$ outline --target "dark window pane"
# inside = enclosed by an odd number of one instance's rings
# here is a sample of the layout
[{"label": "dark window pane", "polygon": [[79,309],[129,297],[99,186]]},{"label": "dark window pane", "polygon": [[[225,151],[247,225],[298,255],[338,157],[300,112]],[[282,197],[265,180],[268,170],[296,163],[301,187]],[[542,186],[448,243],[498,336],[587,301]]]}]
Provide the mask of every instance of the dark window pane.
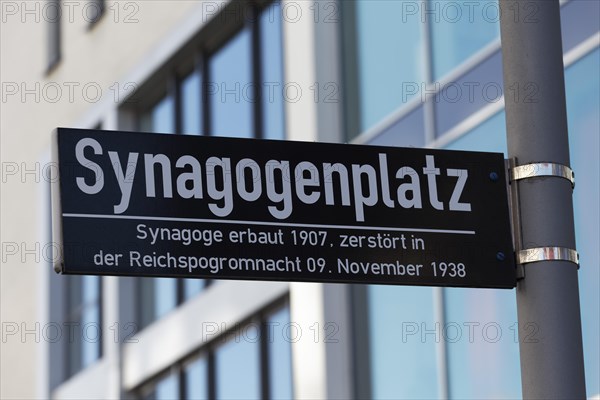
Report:
[{"label": "dark window pane", "polygon": [[140,323],[142,327],[149,325],[150,323],[166,314],[177,306],[177,279],[173,278],[140,278],[138,282],[140,294],[139,298],[140,314]]},{"label": "dark window pane", "polygon": [[152,112],[152,130],[156,132],[167,133],[175,133],[174,102],[172,96],[167,96],[157,104],[154,108]]},{"label": "dark window pane", "polygon": [[81,285],[83,304],[81,311],[82,339],[81,348],[82,346],[82,367],[85,368],[101,357],[101,297],[100,293],[101,285],[101,278],[97,276],[83,276]]},{"label": "dark window pane", "polygon": [[576,0],[570,0],[561,10],[562,37],[563,49],[565,53],[569,51],[586,39],[597,33],[600,29],[600,1]]},{"label": "dark window pane", "polygon": [[269,376],[270,394],[272,399],[293,399],[291,352],[291,346],[287,330],[290,325],[290,315],[289,306],[285,308],[275,313],[268,318],[267,325],[267,336],[269,363]]},{"label": "dark window pane", "polygon": [[[515,337],[517,326],[516,303],[514,293],[507,291],[495,291],[472,289],[455,289],[445,288],[446,323],[445,338],[448,356],[449,385],[452,398],[517,398],[521,397],[519,351]],[[505,116],[504,112],[500,112],[449,145],[447,149],[475,151],[506,152]]]},{"label": "dark window pane", "polygon": [[179,399],[179,383],[178,374],[172,373],[158,381],[154,387],[148,392],[142,396],[142,400],[174,400]]},{"label": "dark window pane", "polygon": [[284,139],[285,135],[284,118],[283,89],[283,66],[281,24],[281,18],[282,12],[280,4],[276,2],[263,11],[260,18],[261,58],[262,91],[261,98],[262,98],[264,127],[263,137],[266,139]]},{"label": "dark window pane", "polygon": [[138,279],[138,287],[139,295],[138,293],[139,317],[139,322],[142,328],[150,324],[155,318],[155,314],[153,305],[154,293],[154,289],[153,278],[148,278],[144,277]]},{"label": "dark window pane", "polygon": [[206,281],[202,279],[184,279],[183,282],[184,297],[186,301],[187,300],[194,297],[198,294],[203,291],[206,286]]},{"label": "dark window pane", "polygon": [[175,106],[173,98],[170,95],[163,98],[158,102],[149,110],[142,115],[140,121],[140,128],[142,131],[166,133],[175,133]]},{"label": "dark window pane", "polygon": [[101,315],[100,276],[68,276],[67,281],[67,306],[65,318],[65,325],[67,329],[65,342],[67,346],[67,375],[71,376],[88,366],[101,357]]},{"label": "dark window pane", "polygon": [[478,151],[501,152],[507,155],[507,141],[506,134],[505,113],[502,111],[483,122],[482,124],[472,130],[451,143],[446,148],[446,149],[472,151]]},{"label": "dark window pane", "polygon": [[447,314],[443,334],[447,348],[450,397],[456,399],[521,398],[519,351],[516,337],[518,326],[516,322],[516,300],[514,292],[509,291],[478,289],[460,289],[446,288],[445,293]]},{"label": "dark window pane", "polygon": [[246,28],[239,33],[213,56],[210,61],[210,76],[211,82],[207,85],[211,114],[211,127],[213,136],[253,137],[253,105],[254,97],[253,92],[251,62],[251,39],[250,30]]},{"label": "dark window pane", "polygon": [[[416,287],[368,286],[369,325],[371,328],[370,339],[372,398],[391,399],[403,398],[418,399],[431,399],[438,398],[438,374],[442,372],[437,369],[436,350],[437,342],[435,337],[436,325],[434,314],[432,289]],[[427,332],[423,337],[422,332]]]},{"label": "dark window pane", "polygon": [[171,374],[159,382],[156,387],[155,392],[156,400],[171,400],[179,398],[179,382],[177,374]]},{"label": "dark window pane", "polygon": [[156,318],[159,318],[166,314],[177,306],[177,280],[174,278],[154,278],[155,290],[155,296],[153,300]]},{"label": "dark window pane", "polygon": [[181,101],[182,123],[182,133],[187,134],[205,134],[202,130],[202,109],[200,92],[201,94],[201,75],[198,71],[194,71],[181,82]]},{"label": "dark window pane", "polygon": [[434,80],[439,79],[499,36],[499,6],[497,0],[464,1],[428,0],[427,9],[432,13],[426,15],[431,25],[432,39]]},{"label": "dark window pane", "polygon": [[424,108],[421,104],[417,109],[409,113],[396,121],[386,128],[379,134],[368,141],[369,145],[393,146],[412,147],[424,147],[425,143],[424,112]]},{"label": "dark window pane", "polygon": [[[164,315],[173,309],[177,306],[177,280],[172,278],[138,278],[138,285],[139,294],[138,315],[140,326],[143,328]],[[167,94],[149,109],[140,116],[140,128],[142,131],[166,133],[175,133],[176,128],[175,119],[175,103],[174,98],[171,94]]]},{"label": "dark window pane", "polygon": [[579,277],[584,354],[587,392],[590,396],[600,394],[600,344],[598,339],[600,335],[600,292],[597,287],[600,280],[600,254],[598,244],[600,240],[600,207],[600,153],[600,73],[600,50],[596,49],[565,71],[571,165],[577,176],[577,187],[573,194],[574,210],[577,244],[577,249],[580,255],[581,265]]},{"label": "dark window pane", "polygon": [[[502,101],[503,89],[503,81],[501,52],[498,51],[453,82],[448,83],[434,99],[437,136],[439,137],[471,115],[484,107]],[[515,95],[515,91],[509,89],[508,96]]]},{"label": "dark window pane", "polygon": [[424,43],[422,23],[419,15],[410,15],[404,11],[405,2],[395,1],[360,1],[351,2],[354,21],[344,21],[344,23],[356,23],[355,32],[350,32],[346,29],[345,47],[353,46],[346,53],[354,53],[354,58],[351,62],[356,63],[355,76],[346,76],[346,85],[357,99],[357,110],[347,109],[348,118],[354,118],[354,112],[359,114],[358,130],[355,134],[365,131],[380,121],[386,116],[412,99],[419,91],[425,80],[423,50]]},{"label": "dark window pane", "polygon": [[218,348],[215,353],[216,387],[216,395],[217,399],[241,399],[248,400],[261,398],[260,381],[260,344],[259,346],[260,333],[257,326],[252,326],[241,329],[239,336],[233,337],[230,341]]},{"label": "dark window pane", "polygon": [[199,400],[208,399],[209,394],[208,391],[208,363],[206,357],[202,357],[187,365],[185,372],[185,393],[186,399],[195,400]]}]

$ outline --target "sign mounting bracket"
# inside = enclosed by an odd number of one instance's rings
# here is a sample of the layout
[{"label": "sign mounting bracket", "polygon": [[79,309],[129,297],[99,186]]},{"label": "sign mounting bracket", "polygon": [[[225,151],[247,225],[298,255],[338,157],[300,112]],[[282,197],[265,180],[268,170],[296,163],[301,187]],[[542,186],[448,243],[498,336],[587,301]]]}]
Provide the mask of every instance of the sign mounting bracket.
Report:
[{"label": "sign mounting bracket", "polygon": [[555,177],[565,179],[571,183],[572,189],[575,189],[575,174],[571,168],[561,164],[544,162],[532,163],[521,165],[517,165],[517,158],[507,159],[508,171],[507,177],[509,186],[511,219],[512,218],[513,237],[515,248],[515,255],[517,271],[517,280],[521,280],[525,278],[525,272],[524,265],[530,263],[542,261],[567,261],[576,264],[579,269],[579,254],[573,249],[555,246],[548,246],[523,249],[519,195],[518,185],[513,183],[521,180],[542,177]]}]

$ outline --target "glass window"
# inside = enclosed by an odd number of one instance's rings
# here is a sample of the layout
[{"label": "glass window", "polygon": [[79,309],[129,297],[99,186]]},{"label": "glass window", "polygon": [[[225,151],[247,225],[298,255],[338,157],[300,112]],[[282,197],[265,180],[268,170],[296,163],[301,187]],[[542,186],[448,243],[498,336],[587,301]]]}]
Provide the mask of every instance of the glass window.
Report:
[{"label": "glass window", "polygon": [[425,74],[423,29],[420,15],[406,12],[407,3],[418,7],[420,3],[416,2],[358,0],[344,5],[345,79],[346,93],[345,98],[350,102],[346,112],[350,137],[355,136],[373,126],[393,111],[410,101],[420,90],[426,78]]},{"label": "glass window", "polygon": [[241,399],[248,400],[261,398],[260,373],[261,369],[260,356],[260,331],[257,324],[243,328],[225,344],[217,348],[215,352],[216,399]]},{"label": "glass window", "polygon": [[[450,394],[452,398],[476,399],[483,398],[521,398],[520,364],[519,358],[516,296],[514,290],[493,290],[445,288],[446,324],[444,338],[447,347]],[[506,154],[507,150],[505,118],[504,112],[500,112],[484,122],[451,144],[446,148],[456,150],[502,152]]]},{"label": "glass window", "polygon": [[158,102],[146,112],[142,116],[140,122],[141,131],[165,133],[175,133],[175,103],[171,95],[167,95]]},{"label": "glass window", "polygon": [[155,394],[155,400],[170,400],[179,398],[179,382],[176,374],[170,374],[169,376],[162,380],[156,385]]},{"label": "glass window", "polygon": [[[138,280],[139,300],[140,298],[139,311],[140,326],[144,327],[176,307],[178,298],[177,289],[177,279],[171,278],[141,278]],[[175,102],[172,95],[167,95],[160,100],[140,117],[140,127],[142,131],[165,133],[175,133],[176,128],[175,117]]]},{"label": "glass window", "polygon": [[383,286],[369,286],[368,291],[368,302],[369,324],[372,328],[369,343],[371,358],[371,377],[372,397],[378,399],[396,399],[400,398],[421,399],[429,399],[438,398],[438,375],[436,347],[439,342],[439,326],[434,319],[433,293],[431,288]]},{"label": "glass window", "polygon": [[97,276],[67,276],[67,309],[65,321],[65,326],[69,326],[69,336],[67,342],[67,376],[71,376],[83,369],[101,357],[101,279]]},{"label": "glass window", "polygon": [[598,182],[600,182],[600,77],[600,50],[596,50],[566,70],[566,87],[570,153],[571,151],[571,165],[576,174],[576,188],[573,195],[577,246],[580,258],[579,280],[586,380],[587,391],[590,396],[600,396],[600,344],[598,339],[600,335],[600,293],[599,289],[600,275],[600,251],[598,245],[600,241],[600,188]]},{"label": "glass window", "polygon": [[453,150],[480,151],[501,152],[507,155],[507,144],[506,131],[505,114],[503,111],[496,114],[466,134],[449,144],[446,148]]},{"label": "glass window", "polygon": [[583,41],[589,38],[600,30],[600,18],[597,17],[600,15],[600,2],[596,1],[576,0],[569,0],[561,9],[561,26],[563,49],[563,53],[567,53]]},{"label": "glass window", "polygon": [[270,398],[280,400],[293,398],[291,349],[288,329],[290,325],[290,313],[289,306],[271,315],[267,321],[267,332],[266,330],[268,348],[269,382],[269,386]]},{"label": "glass window", "polygon": [[277,2],[271,5],[263,11],[260,17],[260,38],[261,64],[262,93],[261,93],[263,121],[263,138],[268,139],[284,139],[284,128],[283,77],[283,65],[281,23],[281,18],[282,12],[280,4]]},{"label": "glass window", "polygon": [[464,1],[428,0],[423,11],[429,22],[432,39],[433,65],[433,79],[438,80],[495,39],[499,37],[499,5],[497,0]]},{"label": "glass window", "polygon": [[[199,70],[196,69],[182,80],[180,84],[181,106],[181,129],[183,134],[204,135],[203,126],[201,94],[202,86],[202,76]],[[183,296],[184,300],[190,299],[202,291],[206,286],[207,282],[200,279],[185,279],[183,282]]]},{"label": "glass window", "polygon": [[[190,72],[188,59],[187,70],[182,67],[186,74],[169,77],[165,86],[169,88],[166,95],[138,114],[139,130],[151,132],[240,137],[248,138],[262,136],[268,139],[283,139],[285,135],[283,94],[282,15],[281,4],[275,2],[262,9],[255,20],[249,22],[221,47],[211,54],[193,54],[193,62],[204,61]],[[140,304],[138,309],[141,326],[146,326],[174,308],[181,302],[194,297],[215,281],[192,279],[149,278],[139,280]],[[258,87],[262,90],[259,103],[255,98]],[[260,77],[260,84],[254,81]],[[254,44],[258,45],[257,49],[252,48]],[[203,114],[208,110],[208,115]]]},{"label": "glass window", "polygon": [[170,374],[158,381],[155,385],[151,390],[151,391],[142,396],[142,400],[175,400],[180,398],[179,384],[179,380],[178,378],[179,374],[175,373],[170,373]]},{"label": "glass window", "polygon": [[196,70],[183,79],[181,83],[181,121],[182,133],[200,135],[204,134],[202,125],[201,85],[202,85],[200,72]]},{"label": "glass window", "polygon": [[171,310],[175,308],[177,304],[177,280],[173,278],[153,278],[155,291],[153,301],[155,313],[155,318],[157,319],[163,316]]},{"label": "glass window", "polygon": [[187,366],[184,373],[185,391],[185,399],[201,400],[209,398],[208,371],[208,358],[203,356],[194,361]]},{"label": "glass window", "polygon": [[171,373],[143,386],[138,393],[143,400],[177,399],[181,398],[195,400],[212,398],[221,399],[241,399],[245,400],[267,398],[281,400],[293,398],[291,349],[289,337],[290,313],[288,305],[268,314],[261,313],[257,315],[256,322],[234,327],[229,338],[220,338],[202,349],[200,354],[173,366]]},{"label": "glass window", "polygon": [[450,397],[455,399],[512,398],[521,398],[520,368],[518,340],[518,328],[516,316],[516,296],[514,290],[464,289],[445,288],[446,321],[442,330],[443,339],[446,344],[448,359],[448,373]]},{"label": "glass window", "polygon": [[435,97],[435,121],[437,137],[441,136],[479,110],[491,104],[495,104],[502,100],[503,90],[503,83],[501,51],[498,51],[454,81],[445,85]]},{"label": "glass window", "polygon": [[368,142],[369,145],[393,146],[412,147],[425,147],[425,142],[424,109],[423,105],[419,105],[419,107],[396,121]]},{"label": "glass window", "polygon": [[163,316],[177,306],[177,279],[173,278],[138,278],[138,282],[140,294],[139,296],[140,306],[140,324],[143,328],[155,320]]},{"label": "glass window", "polygon": [[183,279],[184,300],[187,300],[195,296],[201,292],[206,288],[208,281],[201,279]]},{"label": "glass window", "polygon": [[254,136],[254,120],[253,116],[254,88],[252,76],[251,52],[251,32],[249,28],[245,28],[215,54],[209,59],[210,77],[211,82],[207,86],[211,117],[211,135],[216,136],[243,137],[249,138]]}]

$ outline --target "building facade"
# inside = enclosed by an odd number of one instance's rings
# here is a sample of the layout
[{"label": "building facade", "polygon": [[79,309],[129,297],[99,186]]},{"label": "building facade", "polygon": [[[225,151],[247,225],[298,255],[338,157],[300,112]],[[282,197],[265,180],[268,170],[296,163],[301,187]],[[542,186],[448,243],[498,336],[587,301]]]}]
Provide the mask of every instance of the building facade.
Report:
[{"label": "building facade", "polygon": [[[465,1],[218,0],[168,1],[54,0],[21,2],[1,0],[0,46],[2,188],[1,192],[1,398],[247,399],[438,398],[520,398],[519,331],[535,342],[544,335],[533,325],[518,325],[514,290],[502,290],[332,284],[55,275],[51,266],[57,251],[51,235],[50,185],[57,173],[50,157],[50,133],[56,126],[284,140],[316,141],[499,152],[506,153],[504,97],[523,96],[517,101],[534,102],[537,94],[535,81],[504,94],[498,4],[495,0]],[[600,5],[597,1],[571,0],[561,2],[561,13],[571,160],[578,181],[574,194],[577,246],[582,260],[579,275],[587,391],[590,398],[600,397],[600,254],[600,192]],[[535,4],[523,2],[510,17],[536,22]]]}]

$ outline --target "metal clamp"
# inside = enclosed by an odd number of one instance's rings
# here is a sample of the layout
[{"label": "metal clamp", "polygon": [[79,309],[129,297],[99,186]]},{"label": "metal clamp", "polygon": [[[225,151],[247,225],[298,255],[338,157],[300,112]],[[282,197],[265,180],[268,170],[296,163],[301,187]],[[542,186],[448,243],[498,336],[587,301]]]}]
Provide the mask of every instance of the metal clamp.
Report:
[{"label": "metal clamp", "polygon": [[573,189],[575,186],[575,175],[573,171],[570,167],[561,164],[553,163],[532,163],[523,165],[516,166],[511,169],[511,180],[514,181],[535,177],[552,176],[566,179],[570,181]]},{"label": "metal clamp", "polygon": [[517,264],[525,264],[543,261],[565,261],[574,263],[579,267],[579,256],[576,250],[562,247],[541,247],[537,248],[533,248],[521,250],[517,252]]}]

